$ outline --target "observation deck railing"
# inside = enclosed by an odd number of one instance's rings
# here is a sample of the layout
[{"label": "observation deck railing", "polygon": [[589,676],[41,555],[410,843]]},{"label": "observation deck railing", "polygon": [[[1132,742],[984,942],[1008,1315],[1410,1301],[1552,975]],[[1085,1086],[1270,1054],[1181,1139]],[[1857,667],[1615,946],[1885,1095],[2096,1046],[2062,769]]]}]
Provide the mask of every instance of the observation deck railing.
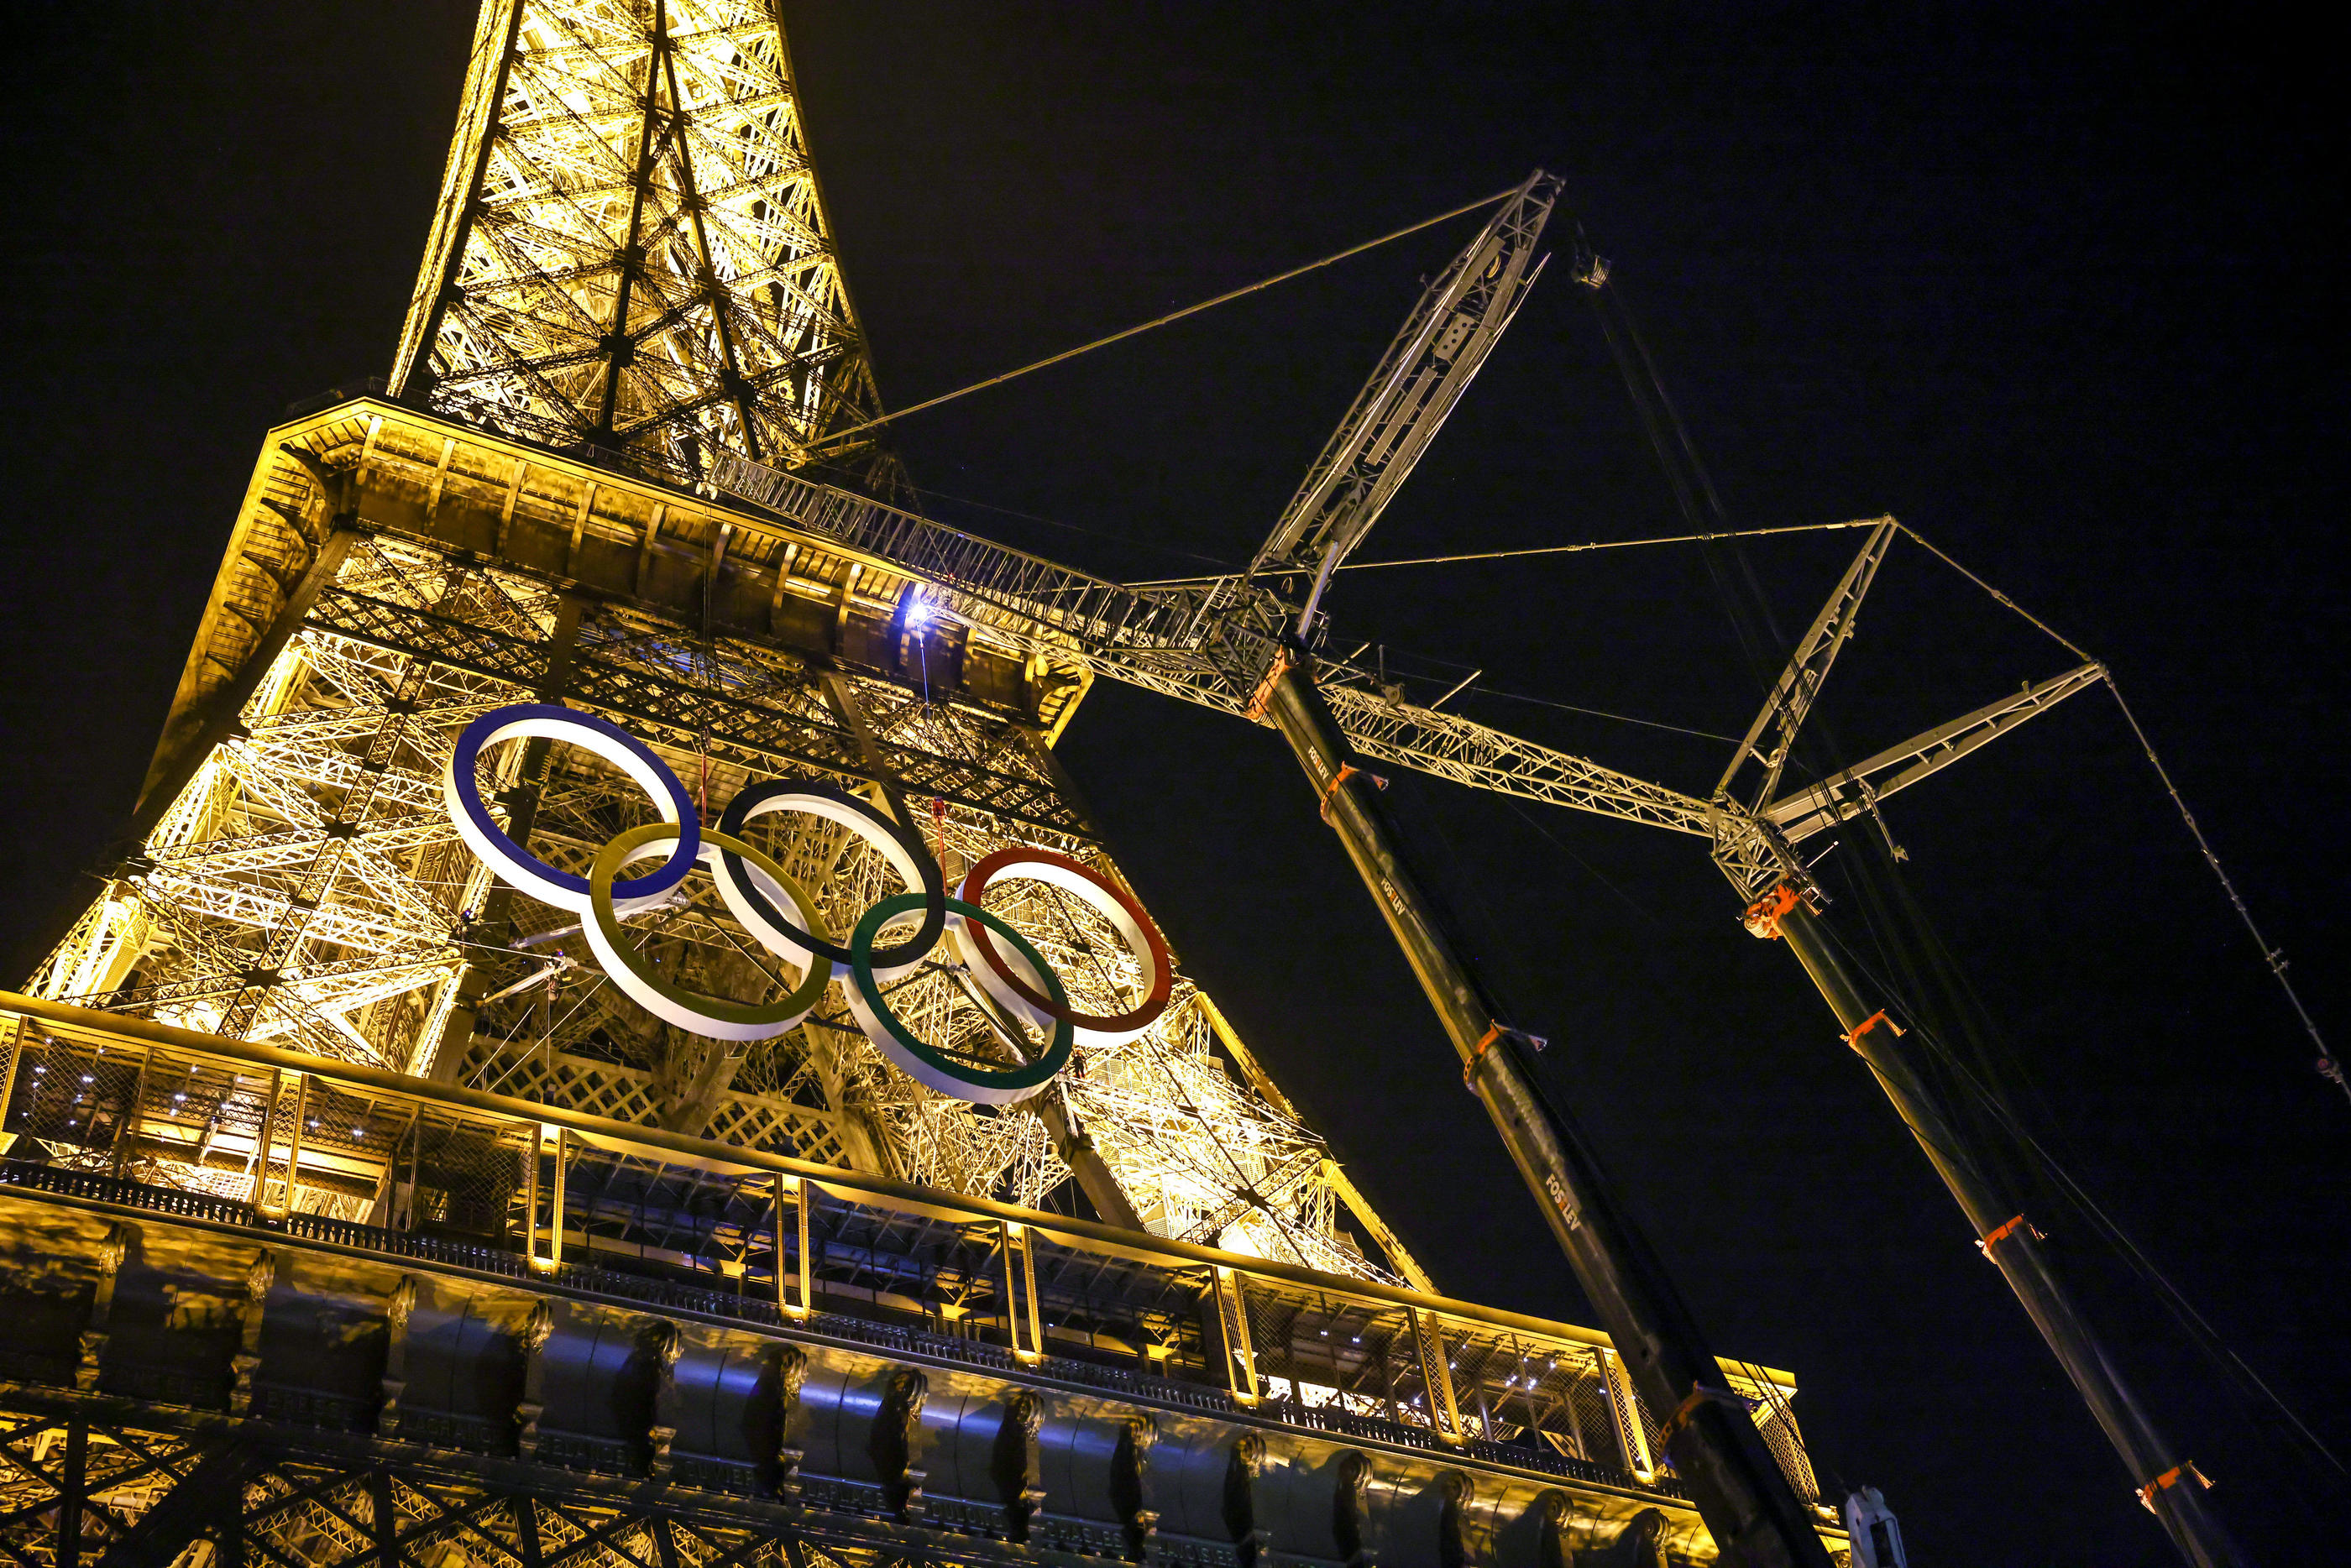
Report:
[{"label": "observation deck railing", "polygon": [[[1493,1464],[1681,1499],[1656,1430],[1600,1333],[799,1160],[149,1022],[0,993],[0,1189],[17,1189],[727,1322],[844,1341],[897,1354],[1404,1447],[1459,1451]],[[1730,1362],[1723,1366],[1803,1497],[1818,1497],[1782,1372]]]}]

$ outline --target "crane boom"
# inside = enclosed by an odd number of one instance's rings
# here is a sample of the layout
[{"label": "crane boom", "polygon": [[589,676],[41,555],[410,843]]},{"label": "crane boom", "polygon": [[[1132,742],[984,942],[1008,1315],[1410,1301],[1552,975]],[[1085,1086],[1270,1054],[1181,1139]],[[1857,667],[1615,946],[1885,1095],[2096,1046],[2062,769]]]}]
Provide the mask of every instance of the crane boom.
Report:
[{"label": "crane boom", "polygon": [[2076,693],[2105,679],[2105,667],[2093,661],[2037,683],[1887,749],[1804,790],[1765,805],[1761,814],[1792,844],[1866,811],[1869,801],[1882,798],[1920,780]]},{"label": "crane boom", "polygon": [[1426,290],[1250,565],[1250,576],[1311,572],[1322,579],[1361,542],[1412,470],[1512,318],[1541,267],[1534,249],[1560,192],[1561,181],[1539,170],[1505,201],[1484,228]]},{"label": "crane boom", "polygon": [[[1759,811],[1776,791],[1794,739],[1843,645],[1853,637],[1858,608],[1894,539],[1897,525],[1891,516],[1880,518],[1848,570],[1796,649],[1719,782],[1714,794],[1724,797],[1750,758],[1761,763],[1764,774],[1751,803]],[[1772,732],[1769,743],[1763,740],[1767,729]]]}]

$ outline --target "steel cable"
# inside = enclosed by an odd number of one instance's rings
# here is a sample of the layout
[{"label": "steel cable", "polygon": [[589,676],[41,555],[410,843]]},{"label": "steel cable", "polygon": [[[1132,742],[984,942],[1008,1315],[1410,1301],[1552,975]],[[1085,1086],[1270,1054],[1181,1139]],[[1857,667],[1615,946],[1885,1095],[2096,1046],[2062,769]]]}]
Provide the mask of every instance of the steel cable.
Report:
[{"label": "steel cable", "polygon": [[1290,280],[1508,198],[1522,188],[1516,185],[1333,254],[987,379],[825,435],[812,443],[809,451],[815,454],[854,435],[1080,356]]}]

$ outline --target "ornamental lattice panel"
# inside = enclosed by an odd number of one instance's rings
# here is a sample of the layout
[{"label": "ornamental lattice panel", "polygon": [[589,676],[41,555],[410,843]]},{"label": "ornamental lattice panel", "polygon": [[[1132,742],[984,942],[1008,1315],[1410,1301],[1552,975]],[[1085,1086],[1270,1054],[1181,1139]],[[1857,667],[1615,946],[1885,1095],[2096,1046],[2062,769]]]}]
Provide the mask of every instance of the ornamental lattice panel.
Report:
[{"label": "ornamental lattice panel", "polygon": [[[673,475],[699,476],[719,446],[792,466],[823,434],[862,422],[882,411],[812,169],[783,36],[770,7],[755,0],[493,0],[477,26],[459,124],[392,379],[395,394],[413,388],[440,410],[556,445],[604,447]],[[895,470],[876,448],[853,442],[832,449],[834,462],[889,488]]]}]

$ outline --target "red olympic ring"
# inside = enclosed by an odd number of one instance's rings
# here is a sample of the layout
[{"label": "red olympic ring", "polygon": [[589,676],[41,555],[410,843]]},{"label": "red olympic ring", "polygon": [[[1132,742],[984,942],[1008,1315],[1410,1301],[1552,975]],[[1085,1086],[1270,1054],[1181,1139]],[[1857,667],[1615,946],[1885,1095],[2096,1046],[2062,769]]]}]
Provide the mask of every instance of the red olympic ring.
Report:
[{"label": "red olympic ring", "polygon": [[1105,1016],[1084,1014],[1046,994],[1023,968],[1008,961],[981,922],[964,919],[958,929],[964,945],[983,968],[977,977],[1001,1002],[1029,1013],[1036,1022],[1069,1024],[1088,1044],[1115,1044],[1136,1037],[1166,1010],[1174,981],[1172,959],[1154,923],[1130,893],[1081,862],[1040,847],[1011,846],[994,851],[971,867],[957,893],[963,903],[977,908],[991,879],[1016,876],[1047,882],[1078,894],[1108,919],[1144,963],[1150,982],[1141,1004],[1123,1013]]}]

